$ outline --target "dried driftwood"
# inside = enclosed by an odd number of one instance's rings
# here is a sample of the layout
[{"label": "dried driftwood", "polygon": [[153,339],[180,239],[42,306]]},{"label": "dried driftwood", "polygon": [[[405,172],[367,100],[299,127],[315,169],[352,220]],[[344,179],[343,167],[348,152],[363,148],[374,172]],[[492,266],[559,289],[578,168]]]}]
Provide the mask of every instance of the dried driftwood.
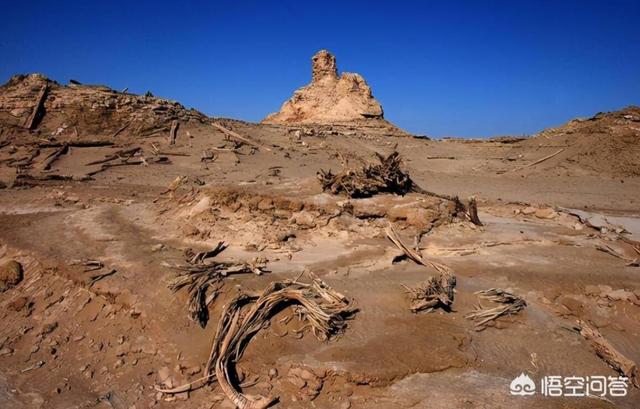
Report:
[{"label": "dried driftwood", "polygon": [[491,301],[501,305],[491,308],[485,308],[480,305],[477,307],[476,311],[466,314],[465,318],[475,321],[479,321],[476,325],[476,330],[480,331],[486,328],[486,324],[502,316],[513,315],[524,309],[527,305],[525,300],[518,296],[501,289],[491,288],[491,289],[474,292],[479,298]]},{"label": "dried driftwood", "polygon": [[219,322],[204,376],[197,381],[172,389],[156,389],[164,393],[180,393],[198,388],[216,379],[226,396],[240,409],[263,409],[272,404],[277,398],[270,396],[255,396],[242,394],[238,389],[234,374],[233,365],[239,361],[253,336],[268,323],[275,313],[288,306],[293,306],[297,315],[320,341],[327,341],[335,339],[343,333],[347,326],[346,321],[351,318],[356,311],[345,297],[313,276],[310,284],[296,281],[273,282],[258,295],[241,294],[233,299],[226,307]]},{"label": "dried driftwood", "polygon": [[611,343],[606,340],[598,330],[590,326],[583,321],[579,321],[577,326],[573,328],[582,335],[584,339],[588,341],[598,356],[602,359],[615,370],[622,375],[627,377],[634,386],[639,387],[637,368],[636,364],[617,350]]},{"label": "dried driftwood", "polygon": [[266,271],[263,264],[258,262],[250,263],[246,262],[240,263],[212,261],[205,264],[206,259],[214,257],[219,254],[227,248],[224,242],[220,242],[213,250],[195,254],[187,254],[187,264],[169,266],[181,271],[175,279],[170,283],[169,287],[174,293],[186,287],[189,293],[188,306],[189,318],[197,322],[204,328],[208,322],[209,316],[208,307],[217,297],[224,284],[224,278],[233,274],[254,274],[259,275]]},{"label": "dried driftwood", "polygon": [[422,311],[431,312],[437,308],[442,308],[446,311],[450,311],[454,298],[454,291],[456,283],[456,279],[454,275],[440,273],[439,277],[431,277],[416,287],[412,288],[404,286],[407,291],[410,295],[411,301],[410,310],[415,313]]}]

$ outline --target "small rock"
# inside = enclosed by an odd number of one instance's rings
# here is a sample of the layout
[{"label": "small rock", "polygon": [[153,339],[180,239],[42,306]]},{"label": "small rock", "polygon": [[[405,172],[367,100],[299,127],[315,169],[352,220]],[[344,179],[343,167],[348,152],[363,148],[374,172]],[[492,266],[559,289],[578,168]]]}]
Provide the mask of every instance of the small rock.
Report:
[{"label": "small rock", "polygon": [[543,208],[535,211],[535,216],[540,219],[553,219],[559,216],[558,215],[558,214],[554,209],[550,208]]},{"label": "small rock", "polygon": [[0,266],[0,292],[3,289],[9,289],[14,287],[20,283],[23,279],[23,270],[22,265],[18,262],[14,260],[10,260]]},{"label": "small rock", "polygon": [[272,379],[276,378],[278,376],[278,372],[277,369],[273,368],[271,368],[268,373],[269,378]]},{"label": "small rock", "polygon": [[304,388],[306,385],[306,381],[296,376],[291,376],[286,379],[295,386],[300,389]]},{"label": "small rock", "polygon": [[13,349],[12,349],[8,347],[3,347],[5,348],[0,349],[0,356],[4,356],[9,355],[13,353]]},{"label": "small rock", "polygon": [[524,215],[530,215],[536,213],[536,208],[530,206],[521,210],[521,213]]},{"label": "small rock", "polygon": [[159,243],[157,244],[152,246],[151,249],[152,252],[157,252],[161,251],[165,249],[165,245],[161,243]]},{"label": "small rock", "polygon": [[613,290],[606,293],[606,297],[614,301],[632,301],[636,299],[636,297],[634,293],[630,291],[622,289],[617,289],[619,290]]},{"label": "small rock", "polygon": [[199,365],[191,367],[187,368],[186,368],[184,372],[188,375],[192,376],[197,374],[201,372],[202,369],[201,368]]},{"label": "small rock", "polygon": [[293,214],[292,219],[294,223],[303,228],[312,228],[316,226],[315,217],[310,213],[306,211],[301,211]]}]

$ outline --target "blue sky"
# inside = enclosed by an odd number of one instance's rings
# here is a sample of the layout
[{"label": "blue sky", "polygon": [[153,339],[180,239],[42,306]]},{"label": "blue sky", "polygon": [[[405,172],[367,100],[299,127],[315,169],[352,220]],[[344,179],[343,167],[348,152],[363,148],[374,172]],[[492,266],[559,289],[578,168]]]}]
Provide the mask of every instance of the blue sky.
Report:
[{"label": "blue sky", "polygon": [[64,84],[71,78],[87,83],[100,83],[119,89],[126,87],[137,94],[149,91],[212,115],[257,121],[280,107],[293,91],[310,80],[310,57],[323,47],[336,54],[339,70],[360,72],[372,87],[375,97],[382,103],[387,119],[412,132],[438,137],[457,136],[469,137],[530,134],[571,119],[640,103],[640,1],[452,1],[396,2],[206,1],[21,1],[0,0],[3,18],[0,27],[0,82],[17,73],[40,72]]}]

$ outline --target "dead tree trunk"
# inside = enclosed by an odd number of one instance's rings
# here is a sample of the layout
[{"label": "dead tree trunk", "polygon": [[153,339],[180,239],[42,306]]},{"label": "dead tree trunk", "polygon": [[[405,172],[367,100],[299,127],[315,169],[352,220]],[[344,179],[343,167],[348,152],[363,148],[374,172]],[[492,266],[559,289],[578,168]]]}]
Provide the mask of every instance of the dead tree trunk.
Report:
[{"label": "dead tree trunk", "polygon": [[44,107],[44,102],[46,99],[46,95],[48,90],[48,86],[46,83],[42,88],[38,95],[36,102],[31,114],[27,120],[25,127],[30,130],[34,128],[37,124],[40,117],[40,113]]},{"label": "dead tree trunk", "polygon": [[171,127],[169,137],[169,143],[170,145],[174,145],[176,140],[177,135],[177,131],[179,127],[179,123],[177,120],[173,120],[171,124]]}]

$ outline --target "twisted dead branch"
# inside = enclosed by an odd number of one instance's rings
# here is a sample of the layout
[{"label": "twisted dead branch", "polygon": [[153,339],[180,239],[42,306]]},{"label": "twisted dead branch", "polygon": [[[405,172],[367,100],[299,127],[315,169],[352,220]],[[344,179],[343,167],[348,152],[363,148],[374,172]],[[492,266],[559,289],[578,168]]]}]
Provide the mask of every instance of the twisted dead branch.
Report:
[{"label": "twisted dead branch", "polygon": [[479,321],[476,325],[476,330],[480,331],[486,328],[486,324],[502,316],[513,315],[524,309],[527,305],[525,300],[518,296],[501,289],[491,288],[491,289],[474,292],[479,298],[488,300],[495,303],[502,304],[493,308],[485,308],[480,305],[476,308],[476,311],[466,314],[465,318],[475,321]]},{"label": "twisted dead branch", "polygon": [[266,408],[278,398],[270,396],[257,396],[242,394],[234,383],[234,364],[239,361],[253,336],[269,322],[273,315],[284,307],[293,306],[295,314],[313,333],[320,341],[331,341],[343,334],[347,326],[346,321],[351,318],[356,311],[350,304],[348,299],[328,286],[313,275],[309,284],[289,280],[271,283],[258,295],[239,294],[226,307],[219,322],[204,376],[194,382],[172,389],[155,389],[168,394],[179,393],[196,389],[216,379],[226,395],[239,409],[259,409]]},{"label": "twisted dead branch", "polygon": [[410,248],[402,241],[397,233],[390,224],[385,230],[387,236],[408,258],[421,265],[431,267],[437,271],[442,274],[449,275],[453,276],[453,271],[447,266],[443,264],[432,261],[425,258],[418,252]]}]

